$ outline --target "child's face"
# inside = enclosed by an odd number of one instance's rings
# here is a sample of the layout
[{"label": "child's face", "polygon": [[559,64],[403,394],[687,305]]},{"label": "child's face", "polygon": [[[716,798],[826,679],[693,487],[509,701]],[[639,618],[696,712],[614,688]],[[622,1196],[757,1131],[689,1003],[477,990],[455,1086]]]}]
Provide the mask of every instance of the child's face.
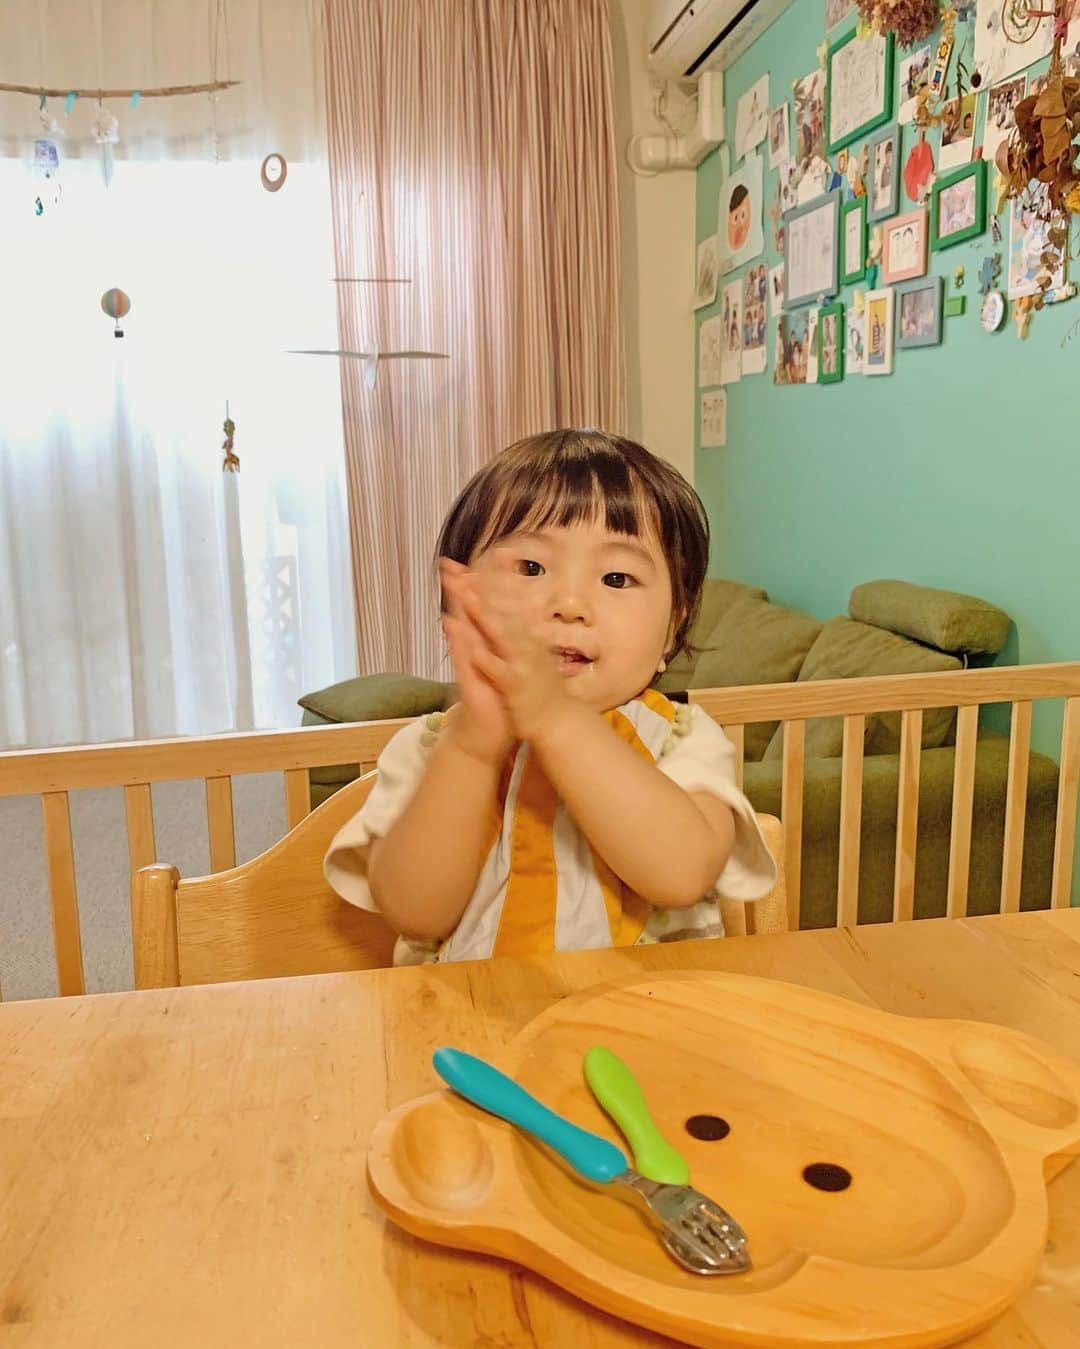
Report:
[{"label": "child's face", "polygon": [[602,522],[580,522],[567,528],[550,527],[513,534],[471,560],[474,570],[504,567],[509,557],[520,584],[522,609],[535,636],[549,648],[571,695],[599,711],[617,707],[637,695],[651,683],[673,636],[671,576],[658,542],[648,534],[632,537],[610,533]]},{"label": "child's face", "polygon": [[728,239],[731,250],[735,252],[741,249],[745,244],[748,238],[750,229],[750,202],[749,197],[745,197],[738,205],[730,208],[728,218]]}]

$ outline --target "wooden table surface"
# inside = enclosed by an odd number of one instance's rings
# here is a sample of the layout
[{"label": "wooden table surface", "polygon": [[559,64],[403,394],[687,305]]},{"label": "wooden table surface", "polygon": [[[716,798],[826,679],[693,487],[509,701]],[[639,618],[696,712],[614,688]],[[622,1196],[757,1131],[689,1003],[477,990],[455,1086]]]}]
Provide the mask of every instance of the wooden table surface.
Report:
[{"label": "wooden table surface", "polygon": [[[1080,910],[953,921],[945,920],[455,965],[0,1005],[0,1349],[10,1346],[258,1346],[451,1346],[456,1348],[658,1346],[669,1342],[597,1312],[516,1267],[423,1245],[382,1220],[364,1181],[367,1139],[385,1110],[439,1085],[429,1062],[434,1047],[447,1042],[490,1057],[552,1001],[600,981],[658,970],[724,970],[783,979],[912,1016],[977,1018],[1037,1034],[1080,1061]],[[1051,1183],[1049,1247],[1036,1285],[999,1322],[967,1343],[982,1347],[1080,1346],[1080,1161]]]}]

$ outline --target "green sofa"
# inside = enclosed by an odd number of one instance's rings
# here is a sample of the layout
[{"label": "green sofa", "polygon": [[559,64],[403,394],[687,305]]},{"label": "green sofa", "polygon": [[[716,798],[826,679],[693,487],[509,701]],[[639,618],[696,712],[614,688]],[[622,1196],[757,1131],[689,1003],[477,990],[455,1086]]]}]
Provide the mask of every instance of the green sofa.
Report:
[{"label": "green sofa", "polygon": [[[980,599],[896,581],[874,581],[854,588],[847,613],[824,622],[772,602],[761,589],[726,580],[708,580],[692,638],[693,652],[672,662],[659,686],[671,695],[695,688],[950,670],[991,662],[1004,645],[1012,622],[1004,612]],[[841,718],[816,718],[807,723],[800,925],[809,928],[835,924],[839,850]],[[861,923],[891,919],[899,765],[899,714],[868,717],[866,727],[860,865],[859,915]],[[955,745],[955,708],[924,714],[915,892],[917,917],[945,913]],[[972,832],[969,911],[994,912],[999,902],[1009,744],[1007,738],[984,726],[979,735]],[[399,674],[382,674],[348,680],[300,699],[305,725],[413,716],[445,708],[452,695],[450,685]],[[1046,907],[1049,897],[1057,794],[1057,765],[1044,755],[1030,755],[1021,907]],[[746,727],[744,789],[757,811],[780,814],[782,747],[777,722]],[[313,805],[356,776],[355,765],[311,771]]]}]

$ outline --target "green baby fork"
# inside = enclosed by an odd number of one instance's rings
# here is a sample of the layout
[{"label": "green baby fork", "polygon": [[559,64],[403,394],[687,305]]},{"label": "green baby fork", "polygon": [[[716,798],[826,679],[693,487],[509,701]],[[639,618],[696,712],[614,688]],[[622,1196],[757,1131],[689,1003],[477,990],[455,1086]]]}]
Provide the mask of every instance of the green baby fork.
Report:
[{"label": "green baby fork", "polygon": [[686,1161],[661,1134],[650,1113],[640,1086],[625,1063],[611,1051],[601,1046],[594,1046],[587,1052],[584,1062],[584,1072],[587,1083],[598,1102],[618,1126],[632,1148],[635,1168],[640,1174],[655,1182],[682,1186],[689,1185],[690,1172]]}]

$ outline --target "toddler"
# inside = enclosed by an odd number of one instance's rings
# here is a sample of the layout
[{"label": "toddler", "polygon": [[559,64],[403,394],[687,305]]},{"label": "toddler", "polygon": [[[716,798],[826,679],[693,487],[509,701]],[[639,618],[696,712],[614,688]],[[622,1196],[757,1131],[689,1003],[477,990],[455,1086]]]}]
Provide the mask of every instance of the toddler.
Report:
[{"label": "toddler", "polygon": [[626,945],[682,937],[723,935],[716,896],[753,901],[775,884],[775,869],[748,801],[735,785],[734,749],[718,725],[698,707],[674,704],[654,687],[667,662],[685,649],[698,610],[708,559],[708,525],[699,497],[677,472],[632,441],[591,430],[563,430],[527,437],[504,451],[470,480],[447,516],[438,544],[444,628],[459,698],[447,713],[419,718],[398,732],[379,757],[377,782],[360,812],[339,831],[325,859],[326,878],[347,901],[382,914],[399,935],[395,964]]}]

